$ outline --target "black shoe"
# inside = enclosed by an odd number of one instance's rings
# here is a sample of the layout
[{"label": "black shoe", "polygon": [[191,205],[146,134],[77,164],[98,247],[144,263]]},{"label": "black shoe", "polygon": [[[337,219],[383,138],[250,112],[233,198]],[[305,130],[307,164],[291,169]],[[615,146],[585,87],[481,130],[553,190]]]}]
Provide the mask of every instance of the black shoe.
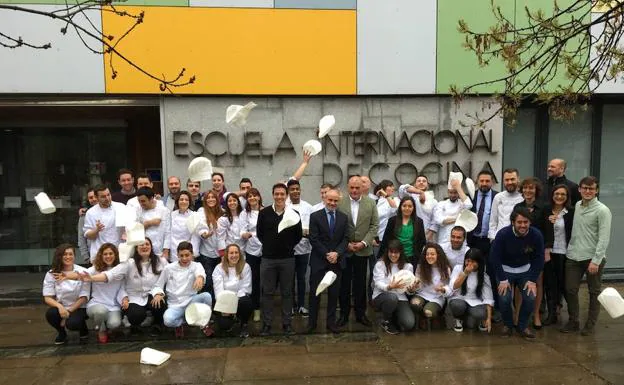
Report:
[{"label": "black shoe", "polygon": [[497,310],[494,310],[494,313],[492,317],[492,322],[496,323],[500,323],[503,321],[501,313]]},{"label": "black shoe", "polygon": [[334,334],[340,334],[341,331],[340,330],[337,325],[328,324],[326,328],[328,332],[330,332]]},{"label": "black shoe", "polygon": [[536,336],[534,332],[530,330],[531,329],[527,327],[526,329],[522,330],[523,331],[518,330],[518,332],[522,338],[523,337],[526,340],[531,341],[535,340]]},{"label": "black shoe", "polygon": [[67,341],[67,334],[65,330],[61,330],[63,331],[59,332],[54,342],[55,345],[62,345],[66,343]]},{"label": "black shoe", "polygon": [[382,329],[387,333],[392,335],[396,335],[400,333],[400,331],[396,328],[392,322],[385,320],[381,322],[381,325]]},{"label": "black shoe", "polygon": [[346,317],[340,317],[337,322],[337,326],[342,327],[348,324],[349,322],[348,316],[344,316]]},{"label": "black shoe", "polygon": [[365,315],[355,320],[359,323],[367,327],[371,327],[372,325],[372,323]]},{"label": "black shoe", "polygon": [[513,332],[514,331],[510,328],[506,326],[504,326],[501,335],[501,337],[507,338],[512,336]]},{"label": "black shoe", "polygon": [[84,329],[80,331],[79,335],[79,339],[82,341],[84,341],[88,340],[89,337],[89,333],[88,329]]},{"label": "black shoe", "polygon": [[315,325],[311,325],[307,327],[306,334],[315,334],[317,331],[317,326]]},{"label": "black shoe", "polygon": [[150,336],[153,337],[157,337],[161,335],[162,331],[162,329],[160,325],[153,325],[150,329]]},{"label": "black shoe", "polygon": [[246,324],[242,324],[239,336],[241,338],[248,338],[249,336],[248,325]]},{"label": "black shoe", "polygon": [[594,334],[594,324],[591,322],[587,322],[581,331],[581,335],[584,336],[589,336]]},{"label": "black shoe", "polygon": [[574,321],[568,321],[565,326],[563,326],[560,330],[561,333],[565,333],[578,332],[580,329],[579,323]]},{"label": "black shoe", "polygon": [[289,336],[295,335],[296,334],[291,325],[284,325],[283,328],[283,334]]},{"label": "black shoe", "polygon": [[260,334],[260,336],[270,336],[271,334],[271,328],[269,325],[265,324],[262,327]]},{"label": "black shoe", "polygon": [[549,314],[547,318],[543,320],[542,324],[544,325],[542,326],[547,326],[551,325],[556,324],[558,320],[557,317],[556,313],[554,311],[552,312],[549,311]]},{"label": "black shoe", "polygon": [[131,335],[138,335],[142,334],[142,331],[140,327],[138,326],[132,326],[131,325],[130,330]]}]

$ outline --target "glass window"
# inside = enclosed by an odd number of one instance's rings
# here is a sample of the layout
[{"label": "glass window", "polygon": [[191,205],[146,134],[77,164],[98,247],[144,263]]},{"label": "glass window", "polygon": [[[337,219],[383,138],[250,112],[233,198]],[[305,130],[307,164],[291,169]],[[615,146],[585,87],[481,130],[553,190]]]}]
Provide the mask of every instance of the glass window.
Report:
[{"label": "glass window", "polygon": [[[77,243],[78,210],[83,204],[88,186],[100,183],[116,185],[116,171],[126,165],[126,128],[53,128],[45,127],[13,128],[5,126],[0,133],[0,188],[1,194],[0,203],[0,266],[29,265],[45,265],[50,263],[53,249],[62,242]],[[41,191],[46,192],[57,208],[54,214],[42,215],[32,198],[33,194]]]},{"label": "glass window", "polygon": [[[534,108],[518,109],[515,125],[511,125],[505,124],[504,128],[503,145],[503,169],[510,168],[515,168],[519,170],[520,178],[533,175],[534,171],[535,145],[535,137],[537,110]],[[501,178],[500,174],[497,178]]]},{"label": "glass window", "polygon": [[[566,160],[567,166],[565,174],[568,179],[577,183],[581,178],[590,174],[591,150],[591,141],[592,111],[589,109],[585,111],[578,111],[573,120],[565,121],[550,119],[549,126],[548,155],[548,159],[559,158]],[[547,164],[543,166],[546,168]]]},{"label": "glass window", "polygon": [[621,124],[624,120],[624,105],[605,105],[603,111],[601,147],[600,184],[600,192],[599,199],[610,208],[612,215],[612,225],[609,249],[607,253],[607,268],[624,268],[624,256],[621,252],[624,247],[624,238],[616,236],[624,229],[624,170],[620,161],[622,157],[622,143],[624,143],[624,131]]}]

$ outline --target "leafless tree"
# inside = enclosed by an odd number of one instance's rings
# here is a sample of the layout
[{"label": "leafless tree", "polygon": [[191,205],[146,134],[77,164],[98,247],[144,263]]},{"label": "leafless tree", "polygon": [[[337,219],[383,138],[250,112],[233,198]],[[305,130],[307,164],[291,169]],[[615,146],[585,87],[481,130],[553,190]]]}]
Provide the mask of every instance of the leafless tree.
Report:
[{"label": "leafless tree", "polygon": [[624,32],[624,0],[561,0],[565,7],[552,0],[543,2],[547,10],[524,8],[527,24],[517,25],[513,18],[506,15],[500,1],[491,0],[491,10],[495,20],[493,25],[469,26],[463,18],[458,24],[458,29],[465,37],[464,48],[475,54],[481,67],[487,68],[495,63],[503,64],[506,72],[501,76],[463,87],[451,86],[450,92],[458,102],[466,95],[475,94],[479,87],[497,85],[501,91],[492,96],[498,104],[495,113],[477,114],[471,115],[471,126],[481,126],[495,116],[502,115],[512,121],[520,104],[527,99],[531,102],[548,106],[551,116],[560,119],[571,119],[579,108],[587,107],[592,95],[601,84],[618,79],[624,70],[624,43],[621,39]]},{"label": "leafless tree", "polygon": [[[52,10],[44,10],[27,5],[9,4],[0,4],[0,11],[11,11],[39,16],[43,20],[53,20],[60,21],[63,25],[59,32],[65,36],[73,30],[86,48],[94,53],[102,55],[106,54],[111,71],[112,80],[118,77],[118,72],[114,64],[117,59],[124,61],[136,70],[154,81],[162,91],[172,92],[176,88],[185,86],[193,83],[197,80],[194,75],[188,76],[184,67],[174,77],[168,78],[163,74],[159,76],[147,70],[140,64],[131,59],[131,54],[123,51],[120,47],[120,43],[145,21],[145,15],[143,11],[135,14],[117,8],[118,5],[122,4],[127,0],[66,0],[64,5],[59,6]],[[89,15],[90,11],[108,12],[132,21],[131,25],[119,36],[107,35],[94,23]],[[39,49],[44,50],[52,48],[53,41],[39,42],[28,41],[19,36],[14,36],[3,30],[0,24],[0,47],[10,49]]]}]

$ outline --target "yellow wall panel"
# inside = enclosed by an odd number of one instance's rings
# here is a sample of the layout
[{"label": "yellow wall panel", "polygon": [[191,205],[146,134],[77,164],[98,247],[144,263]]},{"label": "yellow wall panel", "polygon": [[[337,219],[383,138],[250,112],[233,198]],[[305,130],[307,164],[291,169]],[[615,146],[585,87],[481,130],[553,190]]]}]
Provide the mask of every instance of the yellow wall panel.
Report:
[{"label": "yellow wall panel", "polygon": [[[176,93],[189,94],[355,94],[357,77],[356,12],[351,10],[236,9],[218,8],[138,7],[116,7],[135,13],[145,10],[145,20],[118,47],[125,55],[139,65],[152,73],[174,76],[183,67],[198,78],[196,84],[176,90]],[[113,80],[110,76],[111,71],[106,57],[106,92],[111,93],[159,93],[158,84],[116,58],[115,66],[119,76]],[[118,36],[128,27],[126,19],[103,11],[104,34]]]}]

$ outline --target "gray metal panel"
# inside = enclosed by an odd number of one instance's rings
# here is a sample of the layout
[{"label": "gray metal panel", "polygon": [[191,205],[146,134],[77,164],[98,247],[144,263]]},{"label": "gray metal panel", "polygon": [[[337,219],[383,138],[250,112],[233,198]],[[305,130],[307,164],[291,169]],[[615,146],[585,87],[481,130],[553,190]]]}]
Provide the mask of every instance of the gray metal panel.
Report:
[{"label": "gray metal panel", "polygon": [[274,0],[190,0],[188,4],[192,7],[217,7],[240,8],[273,8],[274,4]]},{"label": "gray metal panel", "polygon": [[436,67],[437,0],[359,0],[357,10],[358,80],[358,94],[435,94]]},{"label": "gray metal panel", "polygon": [[[24,41],[39,45],[51,43],[52,47],[46,50],[34,49],[23,47],[14,49],[0,48],[0,93],[105,93],[103,56],[92,53],[81,41],[74,30],[70,28],[65,36],[60,33],[63,23],[39,15],[0,9],[0,24],[3,33],[16,38],[21,36]],[[92,23],[101,31],[101,16],[98,10],[86,12]],[[61,7],[46,5],[23,5],[27,7],[48,12]],[[79,14],[74,19],[88,30],[92,30],[84,16]],[[101,49],[102,45],[87,37],[83,37],[92,47]]]},{"label": "gray metal panel", "polygon": [[310,9],[348,9],[353,10],[357,8],[357,0],[275,0],[275,8],[287,8]]}]

